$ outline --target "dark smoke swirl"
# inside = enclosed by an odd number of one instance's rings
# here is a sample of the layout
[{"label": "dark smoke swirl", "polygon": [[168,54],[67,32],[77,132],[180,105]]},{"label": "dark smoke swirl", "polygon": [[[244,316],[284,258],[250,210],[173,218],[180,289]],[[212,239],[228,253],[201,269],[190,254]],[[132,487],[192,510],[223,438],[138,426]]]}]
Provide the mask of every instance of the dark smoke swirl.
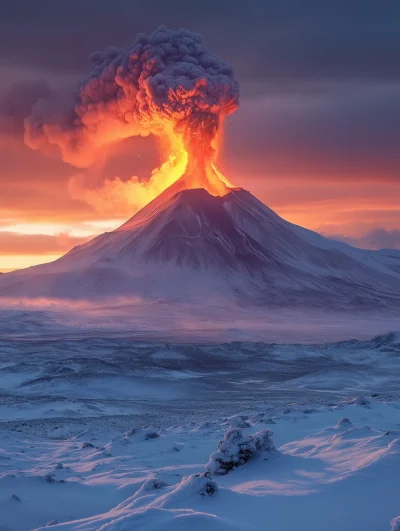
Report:
[{"label": "dark smoke swirl", "polygon": [[95,52],[90,58],[92,66],[90,73],[82,82],[68,105],[59,105],[57,101],[40,101],[33,108],[25,123],[25,143],[36,149],[49,144],[57,145],[61,150],[64,160],[83,167],[91,164],[97,148],[128,136],[155,134],[161,136],[183,128],[186,122],[191,130],[198,123],[203,130],[217,129],[221,117],[236,111],[239,99],[239,87],[231,66],[210,52],[205,46],[201,36],[183,29],[173,31],[161,26],[149,36],[140,33],[133,45],[126,49],[109,48],[102,52]]}]

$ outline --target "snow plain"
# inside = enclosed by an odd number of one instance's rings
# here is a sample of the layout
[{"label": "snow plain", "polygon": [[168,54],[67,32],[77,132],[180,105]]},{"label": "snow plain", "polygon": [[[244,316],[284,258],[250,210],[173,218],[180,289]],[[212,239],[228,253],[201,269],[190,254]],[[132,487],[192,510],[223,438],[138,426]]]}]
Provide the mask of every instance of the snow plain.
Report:
[{"label": "snow plain", "polygon": [[[5,531],[25,531],[33,529],[88,530],[208,530],[279,531],[294,529],[309,531],[389,531],[400,513],[400,392],[400,334],[388,332],[369,338],[365,325],[356,339],[337,342],[322,341],[322,327],[310,343],[311,326],[303,336],[303,343],[294,344],[290,322],[301,328],[298,320],[282,320],[280,342],[267,341],[274,334],[279,339],[275,326],[260,327],[262,342],[247,341],[252,333],[237,325],[239,341],[225,342],[230,330],[223,325],[206,334],[207,326],[192,342],[187,329],[163,340],[151,336],[151,329],[138,327],[135,333],[119,319],[120,328],[98,325],[96,309],[87,310],[86,326],[73,321],[73,311],[9,308],[0,311],[0,530]],[[228,431],[237,429],[244,440],[262,430],[271,430],[276,451],[257,450],[249,460],[223,475],[206,473],[208,460]],[[239,451],[234,445],[229,450],[233,455]],[[396,323],[386,322],[387,329]]]}]

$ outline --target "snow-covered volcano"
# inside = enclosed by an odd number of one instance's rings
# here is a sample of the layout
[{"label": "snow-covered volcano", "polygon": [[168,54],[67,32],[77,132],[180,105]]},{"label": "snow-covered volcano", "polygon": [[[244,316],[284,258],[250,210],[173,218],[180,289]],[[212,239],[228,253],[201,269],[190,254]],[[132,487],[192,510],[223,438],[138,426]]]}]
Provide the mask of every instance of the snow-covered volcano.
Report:
[{"label": "snow-covered volcano", "polygon": [[247,191],[235,188],[223,197],[212,196],[204,189],[183,189],[185,184],[179,181],[115,231],[102,234],[86,244],[77,247],[55,262],[2,275],[0,282],[0,296],[81,298],[86,299],[120,296],[137,296],[148,299],[166,299],[191,300],[222,296],[260,305],[291,305],[331,307],[361,306],[366,308],[399,305],[400,301],[400,251],[389,250],[373,251],[356,249],[285,221]]}]

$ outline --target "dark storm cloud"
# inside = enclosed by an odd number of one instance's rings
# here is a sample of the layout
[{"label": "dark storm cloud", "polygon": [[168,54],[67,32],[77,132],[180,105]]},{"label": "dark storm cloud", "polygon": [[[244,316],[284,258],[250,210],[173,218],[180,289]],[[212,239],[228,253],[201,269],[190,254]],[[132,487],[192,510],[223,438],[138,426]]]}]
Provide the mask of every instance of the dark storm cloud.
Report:
[{"label": "dark storm cloud", "polygon": [[263,178],[291,175],[295,178],[327,178],[359,180],[372,179],[379,181],[400,179],[400,84],[379,84],[338,83],[315,85],[314,90],[306,91],[300,87],[298,93],[287,93],[258,95],[243,101],[241,107],[227,129],[228,171],[258,175]]},{"label": "dark storm cloud", "polygon": [[32,107],[40,98],[49,98],[52,92],[47,82],[38,80],[27,80],[14,83],[0,92],[0,133],[16,134],[23,135],[24,128],[23,124],[26,117],[31,113]]},{"label": "dark storm cloud", "polygon": [[161,23],[172,28],[184,27],[202,33],[210,49],[233,63],[240,78],[253,80],[294,79],[399,79],[400,33],[397,28],[400,17],[400,3],[396,0],[282,0],[278,2],[269,0],[203,0],[199,2],[184,0],[72,0],[66,2],[55,2],[51,0],[16,0],[2,4],[0,21],[0,47],[3,61],[56,70],[65,69],[85,71],[87,56],[95,49],[103,49],[110,45],[123,46],[131,42],[138,32],[151,32]]}]

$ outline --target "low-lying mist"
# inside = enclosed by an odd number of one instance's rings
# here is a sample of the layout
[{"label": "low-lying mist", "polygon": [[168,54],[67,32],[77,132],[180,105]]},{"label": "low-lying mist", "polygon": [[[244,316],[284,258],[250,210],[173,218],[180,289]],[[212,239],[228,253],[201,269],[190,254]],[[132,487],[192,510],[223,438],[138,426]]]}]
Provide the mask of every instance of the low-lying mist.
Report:
[{"label": "low-lying mist", "polygon": [[317,343],[369,338],[376,335],[400,330],[398,315],[370,312],[335,312],[312,310],[246,307],[233,305],[231,300],[219,298],[200,300],[195,303],[183,302],[175,303],[156,300],[145,300],[135,297],[112,298],[96,301],[37,298],[0,298],[0,338],[12,335],[45,335],[49,334],[100,335],[105,332],[114,336],[127,335],[134,340],[159,341],[204,342],[216,343],[238,341],[259,341],[273,343]]}]

